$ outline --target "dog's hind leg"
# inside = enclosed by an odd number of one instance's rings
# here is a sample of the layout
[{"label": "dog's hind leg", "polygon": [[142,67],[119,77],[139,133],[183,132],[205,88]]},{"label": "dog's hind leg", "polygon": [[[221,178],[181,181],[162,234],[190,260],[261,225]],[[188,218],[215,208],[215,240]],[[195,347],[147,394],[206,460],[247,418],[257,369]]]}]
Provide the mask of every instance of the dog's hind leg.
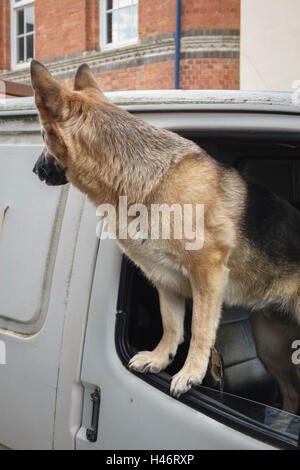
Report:
[{"label": "dog's hind leg", "polygon": [[211,349],[214,345],[220,316],[224,291],[229,271],[224,264],[227,258],[221,254],[211,253],[206,260],[202,260],[198,265],[193,267],[193,271],[191,275],[191,280],[193,295],[192,333],[189,351],[186,361],[182,369],[173,377],[171,385],[171,395],[178,397],[189,390],[192,386],[201,384],[206,372],[210,356]]},{"label": "dog's hind leg", "polygon": [[251,322],[255,338],[258,356],[266,368],[279,384],[282,397],[282,410],[295,414],[300,411],[300,386],[299,365],[293,364],[292,359],[293,350],[292,345],[295,340],[300,338],[300,328],[295,321],[291,319],[288,315],[281,314],[270,307],[262,311],[253,312],[251,316]]},{"label": "dog's hind leg", "polygon": [[129,362],[129,367],[139,372],[148,372],[157,373],[166,368],[173,359],[177,351],[178,345],[184,340],[184,328],[185,302],[184,298],[169,290],[162,287],[158,288],[160,303],[160,307],[163,326],[163,335],[157,347],[152,351],[142,351],[135,355]]}]

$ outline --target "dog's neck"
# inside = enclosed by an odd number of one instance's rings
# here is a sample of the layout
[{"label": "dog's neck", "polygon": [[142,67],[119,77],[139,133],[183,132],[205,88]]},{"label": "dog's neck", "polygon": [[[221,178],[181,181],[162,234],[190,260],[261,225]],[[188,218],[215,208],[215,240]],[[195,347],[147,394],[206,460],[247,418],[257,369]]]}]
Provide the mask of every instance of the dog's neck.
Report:
[{"label": "dog's neck", "polygon": [[[199,152],[200,148],[196,144],[181,137],[174,133],[154,127],[134,116],[124,110],[110,104],[85,119],[84,123],[78,124],[78,134],[80,142],[80,152],[84,151],[88,157],[86,166],[83,170],[82,165],[74,163],[70,180],[82,190],[88,193],[90,198],[97,205],[107,202],[116,204],[120,196],[127,196],[129,203],[142,203],[158,185],[168,170],[186,155],[192,153]],[[99,188],[103,189],[103,194],[99,193]]]}]

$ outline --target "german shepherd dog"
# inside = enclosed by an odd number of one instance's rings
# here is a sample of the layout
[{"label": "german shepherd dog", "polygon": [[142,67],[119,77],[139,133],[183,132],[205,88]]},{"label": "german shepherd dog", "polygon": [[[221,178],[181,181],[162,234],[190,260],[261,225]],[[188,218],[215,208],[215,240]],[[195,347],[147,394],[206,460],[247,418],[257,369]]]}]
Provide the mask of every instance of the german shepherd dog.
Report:
[{"label": "german shepherd dog", "polygon": [[113,205],[118,213],[120,196],[126,196],[129,204],[142,204],[149,208],[152,204],[205,205],[204,225],[205,235],[202,249],[186,250],[188,239],[164,238],[141,240],[117,239],[121,248],[155,286],[158,290],[163,327],[163,335],[155,350],[140,352],[131,359],[129,367],[136,371],[157,373],[168,366],[173,359],[184,335],[185,298],[193,298],[192,332],[189,350],[184,366],[171,380],[171,394],[177,398],[192,387],[201,383],[207,370],[211,349],[214,345],[223,301],[230,305],[243,305],[258,311],[274,306],[291,315],[297,328],[300,321],[300,216],[296,209],[260,185],[247,181],[234,169],[225,168],[194,143],[174,133],[153,126],[109,102],[101,91],[88,66],[83,64],[77,71],[73,92],[62,88],[43,65],[33,59],[31,66],[31,76],[45,144],[45,148],[34,169],[41,180],[53,185],[70,182],[89,197],[96,207],[106,202]]}]

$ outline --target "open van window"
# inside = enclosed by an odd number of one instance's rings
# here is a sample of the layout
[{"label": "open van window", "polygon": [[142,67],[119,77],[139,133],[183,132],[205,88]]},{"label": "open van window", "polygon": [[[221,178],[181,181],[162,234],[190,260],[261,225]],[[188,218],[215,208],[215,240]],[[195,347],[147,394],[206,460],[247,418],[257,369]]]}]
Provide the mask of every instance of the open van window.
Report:
[{"label": "open van window", "polygon": [[[184,403],[226,424],[264,441],[282,448],[297,448],[300,444],[300,419],[298,415],[282,411],[282,399],[278,384],[263,365],[258,356],[251,326],[251,312],[243,307],[228,308],[224,305],[216,343],[216,348],[221,356],[223,364],[224,383],[222,387],[213,387],[207,374],[202,386],[195,388],[181,398]],[[300,165],[300,137],[295,134],[279,134],[263,133],[252,135],[225,132],[217,134],[188,131],[180,134],[195,141],[223,164],[233,166],[251,178],[262,183],[278,195],[300,209],[300,192],[299,187]],[[125,365],[133,355],[142,350],[152,350],[158,343],[162,334],[162,327],[157,293],[142,274],[128,259],[124,258],[121,272],[116,329],[116,345],[120,357]],[[191,301],[186,301],[186,341],[180,346],[174,362],[163,372],[157,375],[151,374],[144,375],[138,374],[141,378],[164,392],[169,394],[169,383],[171,378],[183,365],[188,350],[191,313]]]}]

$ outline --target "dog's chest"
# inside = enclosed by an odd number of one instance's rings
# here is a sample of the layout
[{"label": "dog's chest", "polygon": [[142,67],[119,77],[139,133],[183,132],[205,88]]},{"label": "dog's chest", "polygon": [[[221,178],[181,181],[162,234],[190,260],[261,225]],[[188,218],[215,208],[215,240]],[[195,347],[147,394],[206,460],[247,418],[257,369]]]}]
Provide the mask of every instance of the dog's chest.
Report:
[{"label": "dog's chest", "polygon": [[150,240],[133,240],[118,240],[118,243],[122,250],[136,265],[140,267],[149,280],[158,286],[164,286],[172,289],[189,297],[191,293],[190,285],[186,268],[176,259],[176,257],[167,250],[163,242]]}]

